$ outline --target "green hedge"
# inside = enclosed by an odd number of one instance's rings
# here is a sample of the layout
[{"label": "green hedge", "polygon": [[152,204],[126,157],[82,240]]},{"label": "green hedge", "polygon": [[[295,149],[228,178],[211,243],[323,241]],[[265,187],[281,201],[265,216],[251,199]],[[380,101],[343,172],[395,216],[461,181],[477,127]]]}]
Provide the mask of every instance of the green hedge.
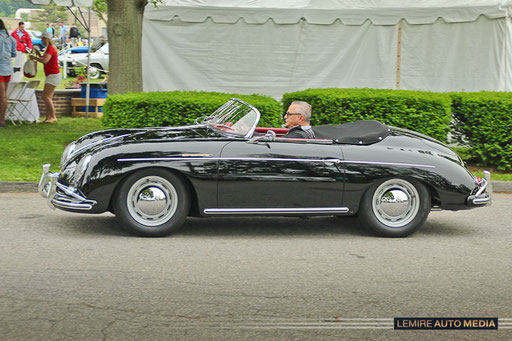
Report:
[{"label": "green hedge", "polygon": [[243,100],[256,107],[261,112],[260,126],[279,126],[282,122],[282,108],[279,102],[269,97],[260,95],[245,95],[210,92],[176,91],[170,92],[154,92],[121,94],[109,96],[103,108],[103,124],[106,128],[166,126],[182,126],[192,124],[196,118],[210,114],[223,104],[233,97]]},{"label": "green hedge", "polygon": [[333,124],[339,124],[364,119],[374,119],[393,126],[414,130],[442,141],[446,141],[447,134],[450,128],[451,117],[450,110],[451,99],[449,95],[429,92],[393,90],[365,89],[310,89],[301,91],[284,94],[282,102],[285,109],[295,100],[306,101],[313,106],[312,125]]},{"label": "green hedge", "polygon": [[512,170],[512,94],[508,93],[488,92],[479,92],[477,93],[451,93],[452,101],[452,111],[454,116],[453,133],[455,138],[460,142],[467,144],[471,147],[468,151],[470,158],[485,165],[491,165],[495,166],[500,170]]}]

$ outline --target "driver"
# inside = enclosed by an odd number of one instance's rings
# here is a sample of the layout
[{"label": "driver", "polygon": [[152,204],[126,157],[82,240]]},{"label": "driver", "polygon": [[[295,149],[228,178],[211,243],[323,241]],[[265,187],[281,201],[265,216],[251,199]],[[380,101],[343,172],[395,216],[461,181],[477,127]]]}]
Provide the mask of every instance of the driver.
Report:
[{"label": "driver", "polygon": [[290,130],[282,137],[293,138],[303,138],[314,139],[315,135],[311,127],[310,122],[311,114],[312,112],[311,105],[306,102],[300,101],[293,101],[290,105],[287,111],[283,116],[286,122],[285,125]]}]

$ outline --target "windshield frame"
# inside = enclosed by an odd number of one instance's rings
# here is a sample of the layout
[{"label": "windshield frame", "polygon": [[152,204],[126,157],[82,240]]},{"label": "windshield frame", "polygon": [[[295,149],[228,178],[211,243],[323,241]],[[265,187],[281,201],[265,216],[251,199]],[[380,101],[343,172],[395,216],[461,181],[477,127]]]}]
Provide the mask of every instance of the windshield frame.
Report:
[{"label": "windshield frame", "polygon": [[[259,122],[261,115],[258,109],[251,105],[246,102],[236,98],[232,98],[220,107],[213,113],[202,120],[201,123],[208,125],[213,128],[224,133],[233,134],[233,135],[242,136],[246,138],[251,138]],[[229,107],[232,102],[234,102],[241,104],[249,109],[256,114],[256,118],[253,123],[249,130],[245,134],[241,133],[228,131],[221,129],[217,128],[215,125],[220,123],[214,123],[214,121],[223,121],[233,115],[221,111]],[[241,118],[236,121],[237,122],[245,117],[250,113],[247,113]]]}]

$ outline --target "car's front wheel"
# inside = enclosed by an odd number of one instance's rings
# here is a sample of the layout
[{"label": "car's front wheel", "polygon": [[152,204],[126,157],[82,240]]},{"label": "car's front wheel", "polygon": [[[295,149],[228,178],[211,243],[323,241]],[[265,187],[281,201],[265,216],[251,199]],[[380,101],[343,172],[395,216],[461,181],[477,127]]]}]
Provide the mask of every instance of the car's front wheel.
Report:
[{"label": "car's front wheel", "polygon": [[148,169],[134,173],[127,178],[116,192],[114,199],[113,206],[116,216],[122,220],[127,228],[139,236],[158,237],[167,235],[182,225],[188,214],[190,207],[190,196],[189,191],[183,180],[178,176],[162,169]]},{"label": "car's front wheel", "polygon": [[411,234],[421,227],[427,218],[430,211],[431,203],[430,195],[426,187],[418,181],[397,178],[395,179],[389,179],[378,183],[369,188],[363,197],[359,211],[360,216],[362,221],[371,231],[380,236],[391,237],[405,237]]},{"label": "car's front wheel", "polygon": [[98,63],[94,63],[90,65],[89,71],[89,75],[90,79],[99,79],[101,75],[101,65],[97,64]]}]

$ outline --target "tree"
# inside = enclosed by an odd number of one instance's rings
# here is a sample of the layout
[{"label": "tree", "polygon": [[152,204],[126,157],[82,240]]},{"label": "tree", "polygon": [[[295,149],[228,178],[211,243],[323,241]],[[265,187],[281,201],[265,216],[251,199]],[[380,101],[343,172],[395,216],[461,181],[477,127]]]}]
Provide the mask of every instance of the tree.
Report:
[{"label": "tree", "polygon": [[107,11],[107,5],[106,0],[94,0],[93,2],[92,9],[97,15],[100,20],[107,24],[107,19],[106,15]]},{"label": "tree", "polygon": [[149,3],[156,5],[163,0],[106,0],[108,17],[107,24],[107,28],[109,44],[109,67],[110,71],[109,76],[109,93],[113,94],[131,92],[142,92],[142,62],[141,58],[142,22],[145,6]]},{"label": "tree", "polygon": [[48,23],[54,23],[56,24],[62,21],[65,22],[67,21],[68,17],[65,7],[58,6],[53,3],[47,6],[42,6],[42,9],[44,9],[44,12],[39,13],[36,20],[41,22],[45,24]]}]

